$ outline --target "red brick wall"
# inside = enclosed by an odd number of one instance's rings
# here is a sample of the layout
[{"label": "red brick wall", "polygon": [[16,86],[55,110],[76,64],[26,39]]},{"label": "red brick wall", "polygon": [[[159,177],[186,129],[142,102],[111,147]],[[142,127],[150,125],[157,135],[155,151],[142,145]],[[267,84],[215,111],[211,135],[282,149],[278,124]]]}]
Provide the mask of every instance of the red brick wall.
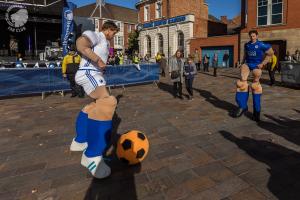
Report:
[{"label": "red brick wall", "polygon": [[227,33],[227,25],[222,23],[212,21],[208,21],[208,34],[209,38],[211,36],[215,36],[226,35]]},{"label": "red brick wall", "polygon": [[252,29],[256,29],[259,31],[263,31],[278,30],[296,28],[300,28],[300,22],[299,18],[300,6],[299,0],[283,0],[283,25],[275,25],[264,27],[257,27],[257,1],[255,0],[248,0],[248,18],[246,26],[247,27],[241,31],[243,32],[247,32],[251,30]]},{"label": "red brick wall", "polygon": [[204,47],[208,47],[227,46],[233,46],[234,50],[234,63],[237,63],[239,59],[239,36],[237,35],[230,35],[228,36],[220,36],[205,38],[200,38],[192,39],[190,43],[190,52],[193,53],[195,49],[196,48],[200,49],[199,51],[200,55],[202,53],[201,50]]},{"label": "red brick wall", "polygon": [[[186,1],[180,0],[169,0],[170,8],[170,17],[172,17],[189,14],[194,14],[195,18],[194,29],[194,37],[207,37],[207,27],[208,11],[208,7],[205,3],[204,5],[205,0],[190,0]],[[138,6],[139,12],[139,21],[140,23],[144,23],[144,6],[146,5],[150,5],[150,19],[151,21],[156,20],[155,15],[155,2],[157,1],[149,1],[148,3],[144,3]],[[162,15],[163,17],[167,17],[167,2],[166,0],[162,0]]]}]

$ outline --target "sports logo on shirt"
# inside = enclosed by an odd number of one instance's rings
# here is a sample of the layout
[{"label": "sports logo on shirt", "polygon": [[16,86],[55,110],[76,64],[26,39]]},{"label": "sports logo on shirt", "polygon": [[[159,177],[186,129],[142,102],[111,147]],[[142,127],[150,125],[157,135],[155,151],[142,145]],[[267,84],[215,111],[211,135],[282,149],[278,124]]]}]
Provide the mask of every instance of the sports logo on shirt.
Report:
[{"label": "sports logo on shirt", "polygon": [[258,45],[255,45],[255,48],[258,49]]},{"label": "sports logo on shirt", "polygon": [[256,56],[256,51],[248,51],[248,56]]}]

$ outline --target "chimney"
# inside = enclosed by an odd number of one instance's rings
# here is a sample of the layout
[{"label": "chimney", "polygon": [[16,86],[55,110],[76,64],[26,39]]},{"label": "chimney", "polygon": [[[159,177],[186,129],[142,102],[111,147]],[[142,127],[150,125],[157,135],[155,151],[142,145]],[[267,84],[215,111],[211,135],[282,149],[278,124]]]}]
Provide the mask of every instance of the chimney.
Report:
[{"label": "chimney", "polygon": [[227,16],[221,16],[221,20],[224,24],[228,24],[228,21]]}]

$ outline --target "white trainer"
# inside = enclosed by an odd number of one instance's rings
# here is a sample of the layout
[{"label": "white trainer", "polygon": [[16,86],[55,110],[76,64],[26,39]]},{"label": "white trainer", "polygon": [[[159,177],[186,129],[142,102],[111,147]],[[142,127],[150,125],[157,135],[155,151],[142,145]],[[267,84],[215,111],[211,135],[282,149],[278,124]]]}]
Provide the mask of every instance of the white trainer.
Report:
[{"label": "white trainer", "polygon": [[111,173],[111,171],[110,167],[105,164],[104,159],[100,156],[89,158],[86,155],[85,157],[85,153],[83,153],[81,161],[81,165],[82,165],[88,169],[94,177],[100,179],[108,177]]},{"label": "white trainer", "polygon": [[83,143],[79,143],[74,140],[76,139],[73,139],[73,140],[70,147],[70,151],[83,151],[87,148],[88,144],[87,142]]}]

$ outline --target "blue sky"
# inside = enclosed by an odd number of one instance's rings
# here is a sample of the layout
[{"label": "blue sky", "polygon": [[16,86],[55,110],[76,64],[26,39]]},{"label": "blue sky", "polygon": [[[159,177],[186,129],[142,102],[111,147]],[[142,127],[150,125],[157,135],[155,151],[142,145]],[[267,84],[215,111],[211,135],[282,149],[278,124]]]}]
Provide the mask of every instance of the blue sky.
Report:
[{"label": "blue sky", "polygon": [[[229,17],[227,18],[232,18],[239,14],[240,12],[240,0],[206,0],[209,6],[209,13],[219,18],[223,15],[227,15]],[[131,8],[134,8],[135,3],[139,1],[137,0],[106,0],[106,2]],[[96,0],[68,0],[80,6],[96,2]],[[181,0],[184,1],[186,0]]]}]

